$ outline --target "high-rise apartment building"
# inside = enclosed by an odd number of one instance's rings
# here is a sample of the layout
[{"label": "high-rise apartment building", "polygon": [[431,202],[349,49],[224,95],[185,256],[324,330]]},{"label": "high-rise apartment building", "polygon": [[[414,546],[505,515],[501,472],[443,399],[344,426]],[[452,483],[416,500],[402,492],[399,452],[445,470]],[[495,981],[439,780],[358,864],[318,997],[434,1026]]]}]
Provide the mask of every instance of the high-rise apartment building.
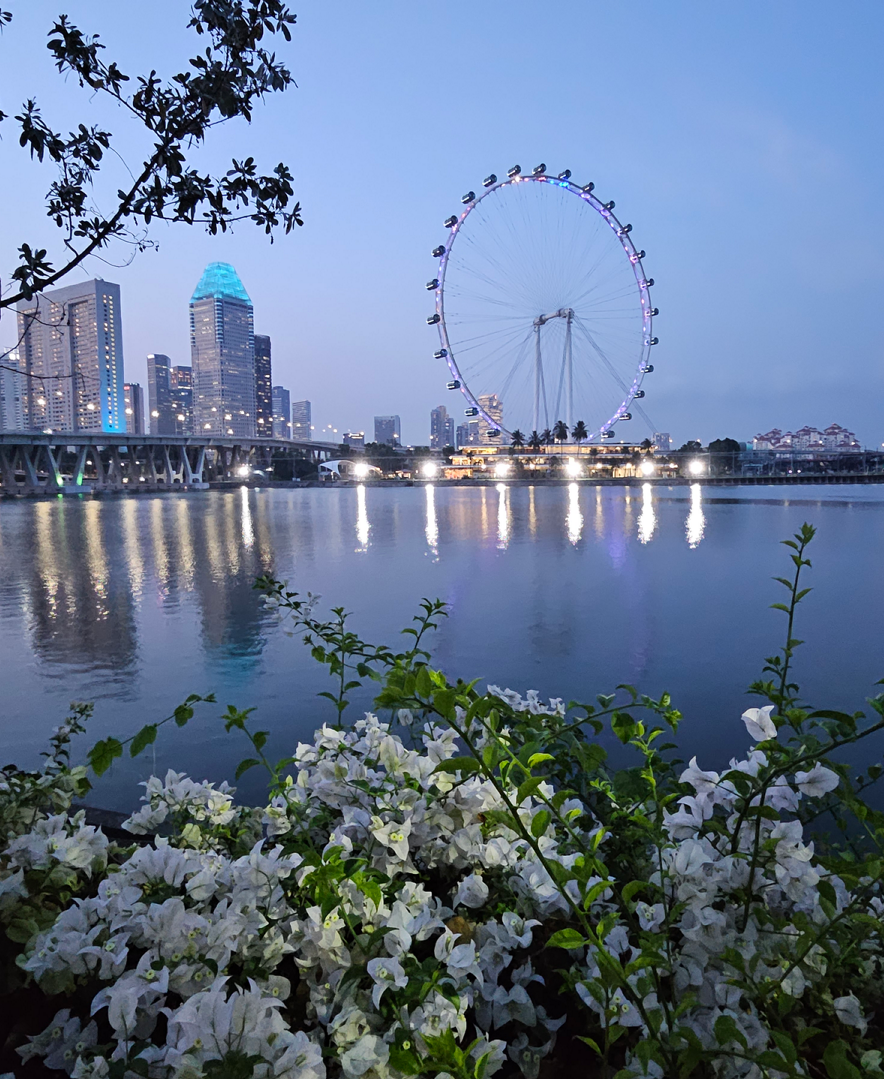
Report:
[{"label": "high-rise apartment building", "polygon": [[670,434],[665,432],[654,432],[653,437],[654,450],[658,454],[668,454],[672,448],[672,442]]},{"label": "high-rise apartment building", "polygon": [[174,425],[174,434],[179,435],[190,435],[194,434],[193,421],[193,376],[192,367],[185,365],[177,365],[170,368],[169,385],[170,409]]},{"label": "high-rise apartment building", "polygon": [[281,386],[273,386],[272,391],[272,437],[282,439],[292,439],[292,410],[289,390]]},{"label": "high-rise apartment building", "polygon": [[310,441],[312,436],[312,409],[310,400],[295,401],[291,407],[292,439],[298,441]]},{"label": "high-rise apartment building", "polygon": [[479,420],[472,420],[456,427],[456,447],[459,449],[468,446],[480,445],[479,428]]},{"label": "high-rise apartment building", "polygon": [[193,366],[193,400],[195,433],[254,437],[256,433],[255,350],[252,303],[234,268],[226,263],[214,262],[206,268],[193,294],[190,304],[191,346]]},{"label": "high-rise apartment building", "polygon": [[147,354],[149,431],[151,435],[171,435],[175,433],[174,421],[171,407],[170,380],[171,362],[168,356],[161,354]]},{"label": "high-rise apartment building", "polygon": [[400,417],[395,415],[375,416],[374,421],[374,439],[376,443],[396,446],[400,445],[401,437]]},{"label": "high-rise apartment building", "polygon": [[132,434],[145,434],[144,411],[144,396],[142,386],[137,383],[124,383],[124,404],[125,426],[126,432]]},{"label": "high-rise apartment building", "polygon": [[489,424],[481,415],[479,419],[479,443],[484,445],[489,444],[499,445],[501,440],[500,434],[491,434],[499,430],[503,422],[503,403],[497,394],[480,395],[477,399],[479,406],[491,419],[494,424]]},{"label": "high-rise apartment building", "polygon": [[19,366],[17,347],[2,357],[3,366],[0,370],[0,432],[24,431],[24,412],[26,379],[16,370]]},{"label": "high-rise apartment building", "polygon": [[446,406],[441,405],[431,411],[430,418],[430,449],[439,449],[455,445],[455,427],[453,417],[449,416]]},{"label": "high-rise apartment building", "polygon": [[124,382],[120,286],[98,279],[42,293],[30,300],[20,302],[17,309],[20,365],[26,376],[26,391],[24,403],[24,425],[31,430],[120,432],[125,430],[123,395]]},{"label": "high-rise apartment building", "polygon": [[343,435],[342,443],[354,449],[364,449],[365,443],[365,436],[363,431],[358,432],[345,432]]},{"label": "high-rise apartment building", "polygon": [[273,420],[273,396],[271,358],[271,340],[269,336],[256,334],[254,338],[256,410],[256,429],[259,436],[271,437]]}]

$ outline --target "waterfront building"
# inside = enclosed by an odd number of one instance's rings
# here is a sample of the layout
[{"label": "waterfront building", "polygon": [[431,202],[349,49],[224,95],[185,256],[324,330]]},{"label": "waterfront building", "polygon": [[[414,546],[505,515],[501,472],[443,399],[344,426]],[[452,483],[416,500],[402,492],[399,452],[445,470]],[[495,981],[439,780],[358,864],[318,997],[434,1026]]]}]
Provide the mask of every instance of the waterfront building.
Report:
[{"label": "waterfront building", "polygon": [[665,432],[655,432],[653,435],[654,453],[662,455],[669,454],[672,449],[672,440],[670,434]]},{"label": "waterfront building", "polygon": [[441,405],[431,411],[430,418],[430,449],[441,449],[447,446],[455,446],[454,418],[448,415],[446,406]]},{"label": "waterfront building", "polygon": [[374,416],[374,441],[379,444],[387,444],[393,446],[399,446],[401,442],[401,432],[400,417],[396,415]]},{"label": "waterfront building", "polygon": [[144,409],[144,398],[142,386],[137,383],[124,383],[124,409],[126,434],[145,434]]},{"label": "waterfront building", "polygon": [[26,381],[19,371],[19,353],[17,348],[9,351],[2,359],[3,367],[0,367],[0,432],[13,432],[25,430],[24,419],[25,391]]},{"label": "waterfront building", "polygon": [[123,432],[125,428],[123,397],[124,377],[120,289],[118,285],[98,279],[45,292],[19,303],[17,309],[20,366],[25,374],[26,392],[23,407],[25,427],[30,430]]},{"label": "waterfront building", "polygon": [[291,406],[292,439],[296,441],[309,441],[312,436],[312,409],[310,400],[295,401]]},{"label": "waterfront building", "polygon": [[497,394],[478,395],[478,406],[491,418],[494,424],[490,424],[480,415],[478,423],[479,444],[488,445],[499,445],[501,436],[492,432],[498,432],[503,423],[503,403]]},{"label": "waterfront building", "polygon": [[190,304],[190,322],[193,375],[193,407],[195,432],[201,434],[230,435],[240,437],[254,437],[256,432],[255,340],[252,303],[234,268],[227,263],[213,262],[206,268],[193,294]]},{"label": "waterfront building", "polygon": [[824,430],[806,426],[792,432],[776,428],[766,433],[756,435],[752,442],[752,450],[767,450],[817,452],[856,452],[862,448],[856,434],[837,424],[832,424]]},{"label": "waterfront building", "polygon": [[271,437],[273,417],[273,396],[271,358],[271,340],[269,336],[256,334],[254,338],[256,413],[256,431],[259,436]]},{"label": "waterfront building", "polygon": [[363,431],[358,432],[345,432],[343,436],[343,444],[347,445],[354,449],[364,449],[365,443],[365,435]]},{"label": "waterfront building", "polygon": [[170,368],[169,379],[170,410],[174,424],[174,433],[178,435],[190,435],[194,434],[193,419],[193,376],[192,367],[185,365],[177,365]]},{"label": "waterfront building", "polygon": [[272,437],[282,439],[292,439],[292,410],[289,390],[281,386],[273,386],[272,391],[272,421],[271,425]]}]

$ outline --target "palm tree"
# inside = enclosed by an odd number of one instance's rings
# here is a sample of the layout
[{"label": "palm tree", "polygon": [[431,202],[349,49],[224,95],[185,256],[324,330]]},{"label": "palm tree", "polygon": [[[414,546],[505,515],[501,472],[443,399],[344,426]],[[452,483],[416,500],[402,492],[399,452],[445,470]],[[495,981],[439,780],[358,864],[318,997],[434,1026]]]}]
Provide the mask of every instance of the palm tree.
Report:
[{"label": "palm tree", "polygon": [[580,445],[582,442],[587,440],[589,434],[583,420],[577,421],[572,429],[571,434],[573,440],[577,445],[579,454]]},{"label": "palm tree", "polygon": [[568,426],[561,420],[559,420],[554,424],[553,433],[554,440],[563,443],[567,440],[569,431],[568,430]]},{"label": "palm tree", "polygon": [[528,446],[536,453],[540,452],[543,442],[541,435],[535,430],[533,430],[527,442]]},{"label": "palm tree", "polygon": [[522,448],[526,442],[523,434],[518,428],[511,433],[511,452]]},{"label": "palm tree", "polygon": [[552,445],[554,441],[554,437],[549,428],[545,428],[540,435],[540,439],[543,444],[547,446]]}]

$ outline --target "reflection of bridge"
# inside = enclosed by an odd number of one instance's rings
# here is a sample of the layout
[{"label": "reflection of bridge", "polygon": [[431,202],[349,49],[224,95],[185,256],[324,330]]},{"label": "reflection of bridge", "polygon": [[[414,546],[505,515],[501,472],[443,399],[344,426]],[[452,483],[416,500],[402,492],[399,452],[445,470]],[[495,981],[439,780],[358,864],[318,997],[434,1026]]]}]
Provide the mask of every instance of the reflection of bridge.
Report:
[{"label": "reflection of bridge", "polygon": [[201,489],[211,482],[235,479],[256,470],[269,472],[276,462],[301,460],[317,464],[337,453],[338,444],[259,438],[150,436],[98,432],[90,433],[0,433],[0,495],[30,495],[123,490],[130,488],[153,490]]}]

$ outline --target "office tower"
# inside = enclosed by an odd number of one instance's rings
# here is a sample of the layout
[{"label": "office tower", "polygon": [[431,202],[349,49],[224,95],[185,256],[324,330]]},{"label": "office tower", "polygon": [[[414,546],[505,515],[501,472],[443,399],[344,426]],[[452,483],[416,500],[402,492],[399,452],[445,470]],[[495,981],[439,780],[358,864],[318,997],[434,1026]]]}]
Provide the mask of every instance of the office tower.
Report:
[{"label": "office tower", "polygon": [[479,428],[479,420],[472,420],[456,427],[456,447],[459,449],[468,446],[480,445]]},{"label": "office tower", "polygon": [[375,416],[374,421],[374,439],[376,443],[396,446],[400,445],[400,418],[397,414],[387,416]]},{"label": "office tower", "polygon": [[256,431],[259,436],[271,437],[274,411],[271,363],[271,338],[265,335],[255,335],[254,340],[255,391],[256,395]]},{"label": "office tower", "polygon": [[175,435],[175,427],[171,405],[170,382],[171,361],[168,356],[161,354],[147,354],[149,431],[151,435]]},{"label": "office tower", "polygon": [[355,449],[364,449],[365,441],[364,431],[358,432],[346,432],[343,436],[343,444]]},{"label": "office tower", "polygon": [[491,425],[480,415],[478,429],[479,436],[478,440],[480,444],[492,444],[497,445],[501,444],[501,435],[491,433],[499,430],[503,422],[503,403],[496,394],[488,394],[478,396],[479,407],[494,421]]},{"label": "office tower", "polygon": [[142,386],[137,383],[124,383],[124,404],[125,426],[126,432],[132,434],[145,434],[144,411],[144,398]]},{"label": "office tower", "polygon": [[16,348],[0,358],[3,365],[0,369],[0,432],[12,432],[24,430],[25,378],[15,370],[9,368],[19,368],[18,349]]},{"label": "office tower", "polygon": [[190,305],[191,347],[192,352],[194,427],[196,433],[250,438],[256,435],[255,354],[252,304],[234,268],[226,263],[215,262],[208,265],[193,294]]},{"label": "office tower", "polygon": [[170,368],[169,379],[170,414],[172,418],[174,433],[178,435],[190,435],[194,434],[193,423],[193,375],[191,366],[177,365]]},{"label": "office tower", "polygon": [[454,419],[447,412],[446,406],[441,405],[431,411],[430,440],[430,449],[439,449],[455,445],[455,428]]},{"label": "office tower", "polygon": [[310,441],[312,436],[312,412],[310,400],[295,401],[291,406],[292,439],[298,441]]},{"label": "office tower", "polygon": [[42,293],[30,300],[20,302],[17,309],[20,363],[27,376],[24,409],[25,426],[33,430],[122,432],[125,428],[123,405],[123,358],[120,286],[98,279],[93,280]]},{"label": "office tower", "polygon": [[272,391],[272,434],[273,438],[292,439],[292,410],[289,390],[281,386],[273,386]]},{"label": "office tower", "polygon": [[667,454],[671,451],[672,445],[672,441],[669,433],[661,432],[654,432],[653,437],[654,449],[657,454]]}]

